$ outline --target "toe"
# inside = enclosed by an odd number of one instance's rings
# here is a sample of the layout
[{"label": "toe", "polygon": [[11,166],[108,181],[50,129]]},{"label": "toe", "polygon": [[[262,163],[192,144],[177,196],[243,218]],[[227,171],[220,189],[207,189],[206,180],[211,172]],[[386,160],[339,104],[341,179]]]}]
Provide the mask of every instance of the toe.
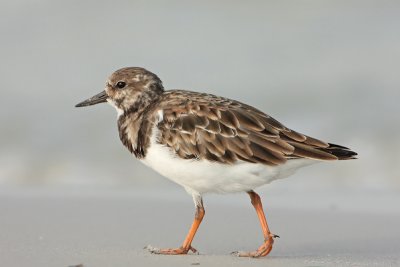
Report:
[{"label": "toe", "polygon": [[266,256],[271,252],[273,245],[274,241],[272,237],[263,242],[265,243],[259,247],[256,251],[248,252],[242,252],[236,251],[238,252],[232,252],[231,254],[236,256],[243,257],[250,257],[257,258]]},{"label": "toe", "polygon": [[179,247],[181,248],[176,248],[160,249],[150,246],[146,246],[145,249],[146,249],[153,254],[172,255],[182,255],[186,254],[190,251],[194,252],[192,253],[197,253],[197,250],[191,247],[186,249],[187,248]]}]

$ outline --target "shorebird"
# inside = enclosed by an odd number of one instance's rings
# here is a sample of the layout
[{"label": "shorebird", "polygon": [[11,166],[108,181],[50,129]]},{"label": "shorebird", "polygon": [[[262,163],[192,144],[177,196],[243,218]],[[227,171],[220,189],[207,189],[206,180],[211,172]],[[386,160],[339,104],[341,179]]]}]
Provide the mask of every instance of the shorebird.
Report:
[{"label": "shorebird", "polygon": [[193,198],[196,210],[193,223],[182,245],[173,249],[157,249],[149,247],[150,252],[171,255],[186,254],[190,251],[197,252],[192,246],[193,238],[205,214],[202,197],[206,193],[222,193],[247,192],[256,211],[263,232],[264,242],[257,250],[250,252],[240,252],[237,256],[254,257],[266,256],[271,250],[276,236],[269,229],[260,198],[254,189],[275,180],[290,176],[299,168],[320,161],[330,161],[354,159],[357,154],[346,147],[325,142],[291,130],[278,121],[258,109],[235,100],[204,93],[181,90],[164,90],[162,82],[154,73],[139,67],[127,67],[116,71],[108,78],[104,91],[76,105],[82,107],[107,102],[117,109],[119,136],[124,146],[139,160],[162,175],[182,186]]}]

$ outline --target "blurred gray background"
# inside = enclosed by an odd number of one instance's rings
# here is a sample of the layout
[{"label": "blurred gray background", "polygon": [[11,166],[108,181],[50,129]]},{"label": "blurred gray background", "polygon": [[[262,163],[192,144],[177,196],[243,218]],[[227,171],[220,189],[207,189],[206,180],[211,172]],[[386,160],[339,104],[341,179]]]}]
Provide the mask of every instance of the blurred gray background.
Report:
[{"label": "blurred gray background", "polygon": [[400,147],[399,101],[400,93],[400,8],[398,1],[204,1],[195,3],[186,1],[60,1],[26,0],[26,1],[1,1],[0,31],[1,85],[0,126],[0,189],[5,194],[26,190],[96,191],[147,192],[168,197],[185,194],[183,190],[136,161],[120,143],[116,126],[116,111],[106,104],[84,109],[73,108],[75,104],[101,91],[108,76],[116,69],[127,66],[142,66],[158,74],[167,89],[179,88],[207,92],[236,99],[262,109],[289,127],[318,138],[350,147],[359,153],[359,160],[317,165],[300,171],[297,175],[262,188],[260,192],[278,197],[276,205],[340,205],[339,196],[348,197],[342,205],[357,208],[398,209],[397,204],[387,199],[400,193],[399,151]]}]

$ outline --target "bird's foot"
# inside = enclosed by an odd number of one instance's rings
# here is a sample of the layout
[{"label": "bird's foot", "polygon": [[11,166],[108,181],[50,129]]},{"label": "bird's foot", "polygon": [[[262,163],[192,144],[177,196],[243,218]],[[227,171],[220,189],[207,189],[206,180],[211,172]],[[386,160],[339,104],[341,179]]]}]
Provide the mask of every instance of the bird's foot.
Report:
[{"label": "bird's foot", "polygon": [[272,249],[274,241],[274,238],[279,238],[279,236],[277,235],[271,234],[264,242],[256,251],[248,252],[234,252],[231,254],[241,257],[251,257],[256,258],[263,257],[268,255]]},{"label": "bird's foot", "polygon": [[155,248],[149,245],[150,246],[147,246],[143,249],[146,249],[153,254],[172,255],[181,255],[188,254],[189,251],[191,251],[196,254],[198,254],[197,250],[191,246],[190,246],[187,248],[182,247],[173,249],[163,249]]}]

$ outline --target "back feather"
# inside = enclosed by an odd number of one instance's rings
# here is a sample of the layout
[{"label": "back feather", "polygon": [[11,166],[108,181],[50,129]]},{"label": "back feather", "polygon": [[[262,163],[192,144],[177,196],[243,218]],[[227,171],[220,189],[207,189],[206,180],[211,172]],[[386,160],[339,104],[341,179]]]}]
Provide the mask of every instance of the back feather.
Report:
[{"label": "back feather", "polygon": [[238,160],[275,166],[285,163],[288,159],[307,158],[318,160],[338,160],[353,159],[358,154],[345,147],[324,142],[289,129],[273,118],[251,106],[229,99],[212,95],[180,90],[166,91],[151,113],[155,115],[160,108],[163,112],[163,118],[157,125],[160,134],[158,141],[174,150],[177,156],[186,159],[204,159],[227,164],[231,164]]}]

